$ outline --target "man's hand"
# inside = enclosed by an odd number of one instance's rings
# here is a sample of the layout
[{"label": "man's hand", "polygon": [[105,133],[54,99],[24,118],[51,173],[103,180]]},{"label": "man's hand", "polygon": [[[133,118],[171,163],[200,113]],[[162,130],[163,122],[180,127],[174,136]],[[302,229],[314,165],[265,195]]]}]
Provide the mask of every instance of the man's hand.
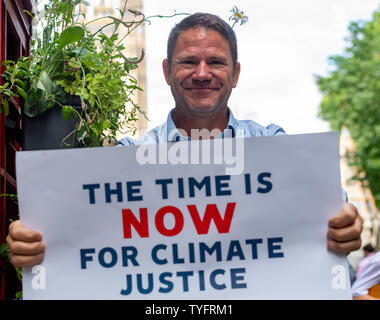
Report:
[{"label": "man's hand", "polygon": [[349,203],[343,203],[342,208],[338,215],[329,220],[328,225],[329,227],[327,236],[328,238],[328,249],[333,252],[338,253],[349,253],[356,250],[360,249],[361,245],[361,240],[360,236],[362,229],[363,220],[360,216],[355,206]]},{"label": "man's hand", "polygon": [[20,222],[21,221],[17,220],[10,224],[9,229],[9,233],[6,239],[9,246],[10,254],[10,261],[14,266],[19,268],[26,267],[30,267],[38,264],[42,261],[44,256],[45,246],[42,242],[42,236],[39,232],[25,228]]}]

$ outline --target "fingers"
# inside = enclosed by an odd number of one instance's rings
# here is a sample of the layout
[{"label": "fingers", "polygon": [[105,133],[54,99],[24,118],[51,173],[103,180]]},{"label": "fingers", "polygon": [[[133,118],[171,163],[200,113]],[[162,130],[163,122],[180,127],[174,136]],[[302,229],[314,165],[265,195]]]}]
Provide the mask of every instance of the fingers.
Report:
[{"label": "fingers", "polygon": [[42,242],[42,234],[36,231],[28,229],[23,226],[20,221],[14,221],[9,227],[9,232],[6,240],[8,244],[10,253],[9,257],[10,261],[14,266],[19,268],[32,266],[38,264],[42,261],[44,256],[45,246]]},{"label": "fingers", "polygon": [[328,238],[335,241],[340,242],[351,241],[351,240],[360,238],[360,236],[362,229],[362,223],[360,219],[355,219],[353,224],[347,226],[343,228],[333,228],[331,226],[328,230]]},{"label": "fingers", "polygon": [[42,237],[41,233],[37,232],[38,231],[28,229],[23,226],[19,220],[17,220],[10,224],[9,229],[9,236],[14,240],[19,241],[30,242],[41,241]]},{"label": "fingers", "polygon": [[360,249],[361,245],[361,239],[354,240],[352,241],[342,242],[338,242],[330,239],[328,242],[327,246],[330,251],[337,253],[347,253],[347,254],[353,251]]},{"label": "fingers", "polygon": [[32,242],[14,241],[9,235],[6,239],[10,249],[10,253],[14,255],[33,255],[41,253],[45,250],[45,245],[40,241]]},{"label": "fingers", "polygon": [[18,268],[29,267],[40,264],[42,262],[44,255],[43,253],[38,253],[40,254],[28,256],[22,255],[16,255],[10,254],[10,261],[14,266]]},{"label": "fingers", "polygon": [[335,216],[329,220],[329,227],[334,228],[343,228],[347,226],[352,225],[357,217],[357,216],[361,217],[358,214],[356,207],[349,203],[343,203],[342,208],[342,209],[337,216]]},{"label": "fingers", "polygon": [[349,253],[356,250],[360,249],[361,245],[361,235],[363,220],[360,216],[355,206],[348,203],[343,203],[342,208],[338,215],[329,220],[329,227],[327,236],[328,240],[327,246],[329,250],[338,253]]}]

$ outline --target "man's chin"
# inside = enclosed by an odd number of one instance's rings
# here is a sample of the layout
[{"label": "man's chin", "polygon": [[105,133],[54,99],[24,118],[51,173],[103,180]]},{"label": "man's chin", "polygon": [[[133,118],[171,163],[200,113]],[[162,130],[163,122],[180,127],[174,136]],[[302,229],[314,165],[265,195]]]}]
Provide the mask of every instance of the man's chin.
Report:
[{"label": "man's chin", "polygon": [[192,113],[194,115],[200,117],[209,117],[219,113],[220,112],[224,109],[226,108],[224,107],[217,106],[203,105],[199,105],[195,106],[188,106],[188,111]]}]

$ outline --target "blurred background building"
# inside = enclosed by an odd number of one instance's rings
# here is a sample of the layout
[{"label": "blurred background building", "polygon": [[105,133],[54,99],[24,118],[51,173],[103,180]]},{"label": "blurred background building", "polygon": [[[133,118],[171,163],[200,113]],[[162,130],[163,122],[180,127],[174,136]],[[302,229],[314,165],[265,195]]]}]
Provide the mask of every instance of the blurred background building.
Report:
[{"label": "blurred background building", "polygon": [[[346,153],[355,151],[355,144],[348,130],[344,129],[341,134],[340,139],[340,159],[342,187],[344,188],[348,195],[348,201],[356,206],[360,213],[364,221],[363,225],[362,240],[362,246],[370,244],[379,251],[380,248],[380,212],[377,210],[374,198],[370,189],[365,181],[360,181],[352,178],[356,175],[355,168],[350,167],[346,158]],[[355,268],[362,256],[362,251],[350,253],[349,260]]]}]

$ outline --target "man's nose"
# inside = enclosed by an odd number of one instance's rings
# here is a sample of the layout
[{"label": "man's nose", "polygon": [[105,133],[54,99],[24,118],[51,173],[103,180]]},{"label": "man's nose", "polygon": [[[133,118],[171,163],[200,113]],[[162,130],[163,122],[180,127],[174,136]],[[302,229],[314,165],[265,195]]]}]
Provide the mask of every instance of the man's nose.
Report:
[{"label": "man's nose", "polygon": [[210,72],[209,67],[205,61],[200,61],[196,68],[194,73],[193,74],[193,80],[204,81],[211,80],[212,76]]}]

